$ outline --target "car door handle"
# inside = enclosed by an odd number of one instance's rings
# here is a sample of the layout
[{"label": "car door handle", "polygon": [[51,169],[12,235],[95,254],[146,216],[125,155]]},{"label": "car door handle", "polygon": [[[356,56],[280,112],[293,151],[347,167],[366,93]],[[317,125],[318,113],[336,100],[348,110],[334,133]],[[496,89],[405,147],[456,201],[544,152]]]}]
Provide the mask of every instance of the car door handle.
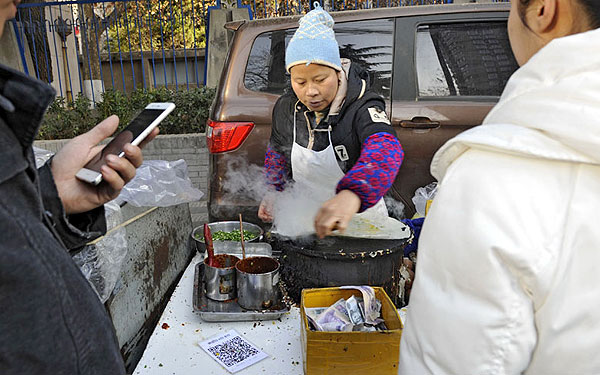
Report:
[{"label": "car door handle", "polygon": [[440,127],[440,122],[431,120],[427,117],[415,117],[411,120],[400,120],[400,127],[404,128],[423,129],[431,129]]}]

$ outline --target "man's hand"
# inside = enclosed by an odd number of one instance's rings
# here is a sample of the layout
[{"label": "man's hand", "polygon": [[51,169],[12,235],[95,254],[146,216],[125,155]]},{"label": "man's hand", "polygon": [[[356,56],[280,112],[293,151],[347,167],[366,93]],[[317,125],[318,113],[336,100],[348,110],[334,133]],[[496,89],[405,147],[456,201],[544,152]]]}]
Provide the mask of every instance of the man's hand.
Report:
[{"label": "man's hand", "polygon": [[319,210],[315,218],[315,227],[316,233],[319,238],[323,238],[328,235],[330,235],[333,230],[339,230],[342,234],[347,227],[349,222],[358,211],[360,209],[361,203],[359,196],[349,190],[342,190],[335,196],[323,204]]},{"label": "man's hand", "polygon": [[262,200],[259,207],[258,213],[258,217],[264,222],[265,222],[269,223],[273,221],[273,215],[272,217],[273,207],[273,202],[274,198],[271,194],[267,194]]},{"label": "man's hand", "polygon": [[140,166],[143,160],[141,148],[158,134],[158,128],[154,129],[152,133],[145,139],[139,147],[128,144],[124,147],[125,156],[120,158],[116,155],[107,155],[106,164],[101,169],[103,180],[97,187],[76,179],[75,174],[104,147],[96,145],[114,133],[119,123],[118,117],[113,115],[100,123],[88,132],[74,138],[65,145],[52,159],[51,170],[59,195],[66,213],[71,214],[85,212],[95,208],[117,197],[124,185],[135,176],[136,168]]}]

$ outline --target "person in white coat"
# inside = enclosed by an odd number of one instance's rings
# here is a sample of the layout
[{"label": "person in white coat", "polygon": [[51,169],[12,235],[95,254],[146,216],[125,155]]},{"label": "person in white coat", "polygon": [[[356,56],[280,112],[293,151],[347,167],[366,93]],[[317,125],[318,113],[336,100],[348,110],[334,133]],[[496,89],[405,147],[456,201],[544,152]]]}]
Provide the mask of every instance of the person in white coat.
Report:
[{"label": "person in white coat", "polygon": [[419,259],[400,350],[400,373],[406,375],[437,374],[600,374],[600,270],[600,197],[600,0],[513,0],[508,23],[509,38],[516,58],[521,67],[510,79],[497,105],[486,118],[483,125],[463,133],[446,143],[435,155],[430,169],[441,185],[423,226],[419,244]]}]

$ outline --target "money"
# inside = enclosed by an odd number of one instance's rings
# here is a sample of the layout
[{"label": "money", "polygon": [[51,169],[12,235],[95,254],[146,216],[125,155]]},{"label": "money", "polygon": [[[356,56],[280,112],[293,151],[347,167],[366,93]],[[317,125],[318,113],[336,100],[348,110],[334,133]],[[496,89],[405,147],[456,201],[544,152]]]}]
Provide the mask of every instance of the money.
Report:
[{"label": "money", "polygon": [[359,307],[357,300],[354,296],[351,296],[345,303],[349,318],[354,325],[358,325],[362,323],[364,323],[364,319]]},{"label": "money", "polygon": [[315,320],[318,319],[316,318],[328,308],[326,307],[316,307],[314,308],[305,308],[305,312],[308,318]]},{"label": "money", "polygon": [[324,307],[316,307],[314,308],[305,308],[305,311],[309,325],[313,326],[315,331],[316,330],[320,331],[322,330],[317,321],[318,316],[322,313],[328,308]]},{"label": "money", "polygon": [[362,293],[364,305],[364,314],[363,314],[365,323],[371,324],[375,324],[376,319],[380,316],[381,302],[375,297],[375,293],[373,288],[369,286],[343,286],[339,289],[354,289],[358,290]]},{"label": "money", "polygon": [[366,323],[362,323],[357,325],[356,324],[353,328],[353,331],[366,332],[373,332],[377,331],[377,328],[369,325],[364,324]]},{"label": "money", "polygon": [[349,317],[349,312],[347,311],[346,304],[346,300],[345,302],[344,298],[340,298],[334,305],[330,306],[335,309],[341,313]]},{"label": "money", "polygon": [[384,321],[382,319],[381,322],[378,323],[375,327],[379,330],[386,330],[388,329]]},{"label": "money", "polygon": [[350,323],[346,324],[342,324],[338,322],[332,322],[328,323],[325,323],[321,325],[322,331],[331,332],[335,331],[346,332],[351,332],[353,327],[354,326]]},{"label": "money", "polygon": [[355,289],[361,292],[362,297],[358,297],[353,295],[346,300],[342,298],[329,307],[323,307],[305,308],[305,313],[311,329],[319,331],[341,331],[345,332],[356,331],[360,331],[373,332],[371,331],[386,329],[384,321],[380,316],[381,306],[381,302],[376,298],[374,288],[367,286],[345,286],[340,289]]},{"label": "money", "polygon": [[353,325],[347,315],[344,314],[334,307],[336,305],[332,305],[319,315],[316,320],[317,329],[324,331],[351,331]]}]

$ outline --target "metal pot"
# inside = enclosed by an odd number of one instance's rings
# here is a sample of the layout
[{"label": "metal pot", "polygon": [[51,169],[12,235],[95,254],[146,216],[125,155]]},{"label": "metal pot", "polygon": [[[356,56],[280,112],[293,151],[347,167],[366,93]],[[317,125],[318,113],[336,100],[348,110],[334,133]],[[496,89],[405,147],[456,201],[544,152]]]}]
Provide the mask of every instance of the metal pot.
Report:
[{"label": "metal pot", "polygon": [[[210,223],[208,225],[213,234],[218,231],[231,231],[239,228],[239,221],[222,221]],[[204,241],[203,225],[194,228],[191,234],[192,239],[198,252],[203,253],[207,250]],[[244,242],[258,242],[263,239],[264,231],[260,226],[247,222],[243,222],[243,229],[255,234],[257,237],[249,241],[245,240]],[[217,242],[229,242],[234,243],[234,241],[214,241]]]},{"label": "metal pot", "polygon": [[314,236],[292,239],[271,235],[268,239],[272,246],[274,252],[280,251],[281,271],[281,276],[292,299],[299,301],[302,288],[312,288],[348,285],[361,285],[382,286],[393,300],[397,303],[399,292],[399,271],[402,264],[403,250],[410,238],[402,240],[383,240],[337,237],[328,237],[322,240]]},{"label": "metal pot", "polygon": [[242,307],[249,310],[255,310],[268,309],[276,305],[278,296],[279,268],[280,266],[278,261],[272,258],[259,256],[260,257],[248,257],[236,263],[238,304]]},{"label": "metal pot", "polygon": [[220,266],[221,267],[216,267],[208,265],[208,257],[204,261],[204,276],[206,295],[210,299],[218,301],[224,301],[234,299],[236,296],[236,270],[235,265],[241,260],[237,257],[232,255],[223,254],[215,255],[215,259]]}]

